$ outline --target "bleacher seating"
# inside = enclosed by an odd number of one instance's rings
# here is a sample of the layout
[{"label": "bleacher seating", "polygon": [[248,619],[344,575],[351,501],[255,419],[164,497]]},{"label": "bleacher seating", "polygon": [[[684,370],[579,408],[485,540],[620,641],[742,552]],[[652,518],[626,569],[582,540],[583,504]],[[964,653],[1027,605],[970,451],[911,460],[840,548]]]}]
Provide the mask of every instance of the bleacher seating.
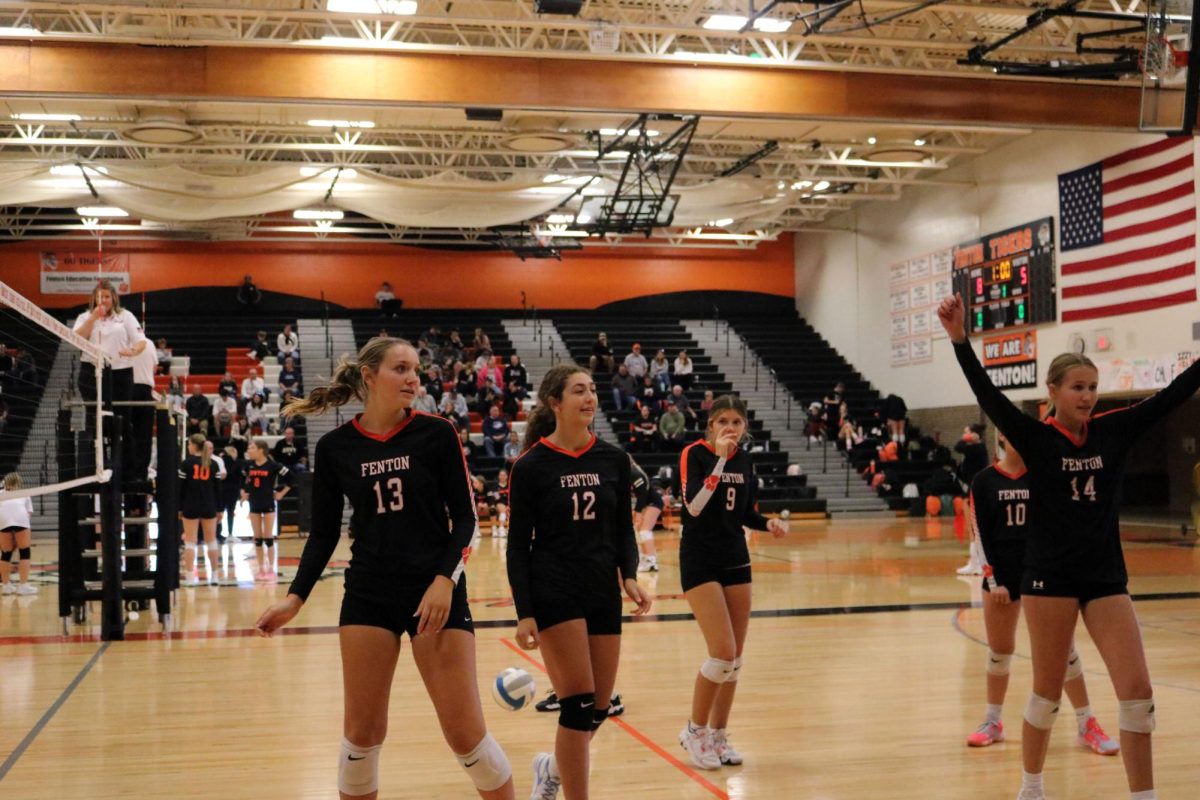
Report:
[{"label": "bleacher seating", "polygon": [[25,321],[9,317],[12,312],[5,310],[0,317],[0,340],[10,351],[18,348],[28,352],[33,361],[37,379],[31,381],[12,372],[0,377],[0,401],[7,410],[7,416],[0,429],[0,476],[17,469],[25,443],[29,437],[33,418],[42,398],[48,375],[59,347],[59,338]]}]

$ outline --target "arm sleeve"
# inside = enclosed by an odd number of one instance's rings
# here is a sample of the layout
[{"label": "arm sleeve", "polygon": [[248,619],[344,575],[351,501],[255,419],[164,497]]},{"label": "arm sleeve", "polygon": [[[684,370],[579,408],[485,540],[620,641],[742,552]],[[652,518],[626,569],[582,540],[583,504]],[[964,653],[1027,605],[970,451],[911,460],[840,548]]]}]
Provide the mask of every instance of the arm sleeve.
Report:
[{"label": "arm sleeve", "polygon": [[723,458],[718,459],[710,474],[701,474],[699,460],[695,455],[695,449],[688,452],[681,465],[681,470],[684,480],[684,499],[688,512],[694,517],[698,517],[706,506],[717,486],[727,460]]},{"label": "arm sleeve", "polygon": [[648,498],[650,490],[650,483],[647,475],[640,467],[635,469],[631,466],[631,491],[634,495],[639,505],[645,503]]},{"label": "arm sleeve", "polygon": [[989,588],[996,589],[996,582],[991,565],[992,558],[988,551],[991,545],[991,530],[985,532],[979,523],[979,516],[977,512],[977,503],[974,492],[974,481],[968,496],[968,513],[972,532],[978,545],[977,553],[981,562],[981,567]]},{"label": "arm sleeve", "polygon": [[617,516],[614,532],[617,538],[616,549],[622,581],[632,578],[636,580],[639,557],[636,536],[633,526],[632,515],[623,500],[631,495],[631,465],[628,457],[621,454],[616,488],[617,502],[616,512]]},{"label": "arm sleeve", "polygon": [[507,572],[518,620],[533,616],[531,593],[531,549],[535,517],[535,509],[533,501],[533,487],[526,478],[526,465],[519,459],[510,470],[510,525],[506,550]]},{"label": "arm sleeve", "polygon": [[747,471],[748,489],[748,500],[742,524],[754,530],[768,531],[768,521],[757,509],[757,502],[758,480],[752,467]]},{"label": "arm sleeve", "polygon": [[1033,453],[1031,445],[1040,430],[1041,423],[1021,412],[991,381],[978,359],[969,341],[953,345],[955,355],[966,378],[982,409],[1013,444],[1019,453]]},{"label": "arm sleeve", "polygon": [[31,498],[27,496],[24,500],[25,505],[26,513],[32,516],[33,514],[33,505],[31,501]]},{"label": "arm sleeve", "polygon": [[121,317],[122,324],[126,332],[127,338],[126,347],[132,348],[137,343],[144,338],[141,325],[131,311],[124,310]]},{"label": "arm sleeve", "polygon": [[1200,387],[1200,360],[1197,360],[1173,380],[1169,385],[1150,397],[1126,409],[1112,413],[1114,428],[1123,432],[1128,439],[1135,438],[1189,399]]},{"label": "arm sleeve", "polygon": [[72,327],[72,331],[78,332],[84,325],[89,315],[89,312],[85,311],[78,315]]},{"label": "arm sleeve", "polygon": [[322,440],[317,446],[318,453],[325,452],[325,456],[320,456],[320,463],[324,467],[314,471],[312,507],[312,519],[310,535],[305,545],[295,577],[289,589],[289,594],[295,594],[305,602],[334,552],[341,535],[341,523],[344,499],[336,474],[333,458]]},{"label": "arm sleeve", "polygon": [[449,542],[438,571],[441,575],[456,581],[470,554],[471,546],[477,525],[476,511],[465,461],[460,445],[451,425],[445,424],[439,426],[443,434],[442,479],[442,488],[451,523]]}]

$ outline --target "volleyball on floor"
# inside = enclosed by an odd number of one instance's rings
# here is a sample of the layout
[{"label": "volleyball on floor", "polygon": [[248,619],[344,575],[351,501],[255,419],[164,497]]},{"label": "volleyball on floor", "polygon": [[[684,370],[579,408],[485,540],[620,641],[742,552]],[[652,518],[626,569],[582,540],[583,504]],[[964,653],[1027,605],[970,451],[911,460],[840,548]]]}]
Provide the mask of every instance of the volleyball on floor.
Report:
[{"label": "volleyball on floor", "polygon": [[531,674],[524,670],[510,667],[497,674],[492,686],[492,696],[498,705],[508,711],[518,711],[531,704],[536,693],[536,687],[535,682]]}]

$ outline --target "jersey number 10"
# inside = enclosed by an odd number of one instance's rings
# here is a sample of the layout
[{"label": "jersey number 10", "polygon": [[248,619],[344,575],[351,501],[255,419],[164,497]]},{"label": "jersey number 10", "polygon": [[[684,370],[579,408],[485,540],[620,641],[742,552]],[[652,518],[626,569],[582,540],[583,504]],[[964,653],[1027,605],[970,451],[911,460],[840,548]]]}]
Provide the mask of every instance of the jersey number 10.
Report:
[{"label": "jersey number 10", "polygon": [[379,480],[374,483],[374,490],[377,497],[377,513],[382,514],[389,510],[394,511],[399,511],[403,509],[402,480],[397,477],[391,477],[386,484],[386,488],[391,495],[385,506],[385,489]]},{"label": "jersey number 10", "polygon": [[1005,504],[1007,515],[1007,527],[1022,526],[1026,523],[1026,503],[1019,503],[1017,504]]}]

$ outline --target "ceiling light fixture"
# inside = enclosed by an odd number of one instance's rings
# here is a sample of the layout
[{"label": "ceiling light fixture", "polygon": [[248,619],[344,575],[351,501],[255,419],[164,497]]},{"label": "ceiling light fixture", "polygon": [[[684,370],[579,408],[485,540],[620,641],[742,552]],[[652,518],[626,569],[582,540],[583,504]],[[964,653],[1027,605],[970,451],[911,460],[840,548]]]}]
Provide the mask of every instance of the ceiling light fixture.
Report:
[{"label": "ceiling light fixture", "polygon": [[82,120],[81,116],[75,114],[57,113],[16,113],[11,115],[11,119],[22,121],[37,121],[48,122],[59,121],[72,122]]},{"label": "ceiling light fixture", "polygon": [[874,136],[869,136],[866,141],[867,141],[867,144],[871,145],[875,145],[878,139]]},{"label": "ceiling light fixture", "polygon": [[309,119],[306,123],[309,127],[328,128],[347,128],[370,129],[375,127],[375,122],[366,120],[343,120],[321,119]]},{"label": "ceiling light fixture", "polygon": [[95,218],[121,218],[129,216],[128,212],[118,207],[110,206],[84,206],[75,208],[76,213],[82,217]]},{"label": "ceiling light fixture", "polygon": [[[708,30],[727,31],[741,31],[749,21],[749,17],[741,15],[717,14],[708,17],[702,27]],[[772,33],[781,33],[786,31],[791,27],[792,21],[766,17],[760,17],[754,20],[752,27],[759,32]]]},{"label": "ceiling light fixture", "polygon": [[344,13],[411,15],[417,14],[417,3],[413,0],[328,0],[326,8],[329,12]]},{"label": "ceiling light fixture", "polygon": [[39,37],[43,35],[41,31],[32,27],[8,26],[0,26],[0,36],[5,37]]},{"label": "ceiling light fixture", "polygon": [[822,192],[826,190],[830,187],[830,182],[825,180],[817,182],[813,188],[814,192]]},{"label": "ceiling light fixture", "polygon": [[926,145],[926,140],[922,138],[917,138],[913,140],[913,145],[919,147]]},{"label": "ceiling light fixture", "polygon": [[344,219],[344,212],[339,209],[317,208],[305,208],[293,210],[293,218],[299,220],[340,220]]}]

